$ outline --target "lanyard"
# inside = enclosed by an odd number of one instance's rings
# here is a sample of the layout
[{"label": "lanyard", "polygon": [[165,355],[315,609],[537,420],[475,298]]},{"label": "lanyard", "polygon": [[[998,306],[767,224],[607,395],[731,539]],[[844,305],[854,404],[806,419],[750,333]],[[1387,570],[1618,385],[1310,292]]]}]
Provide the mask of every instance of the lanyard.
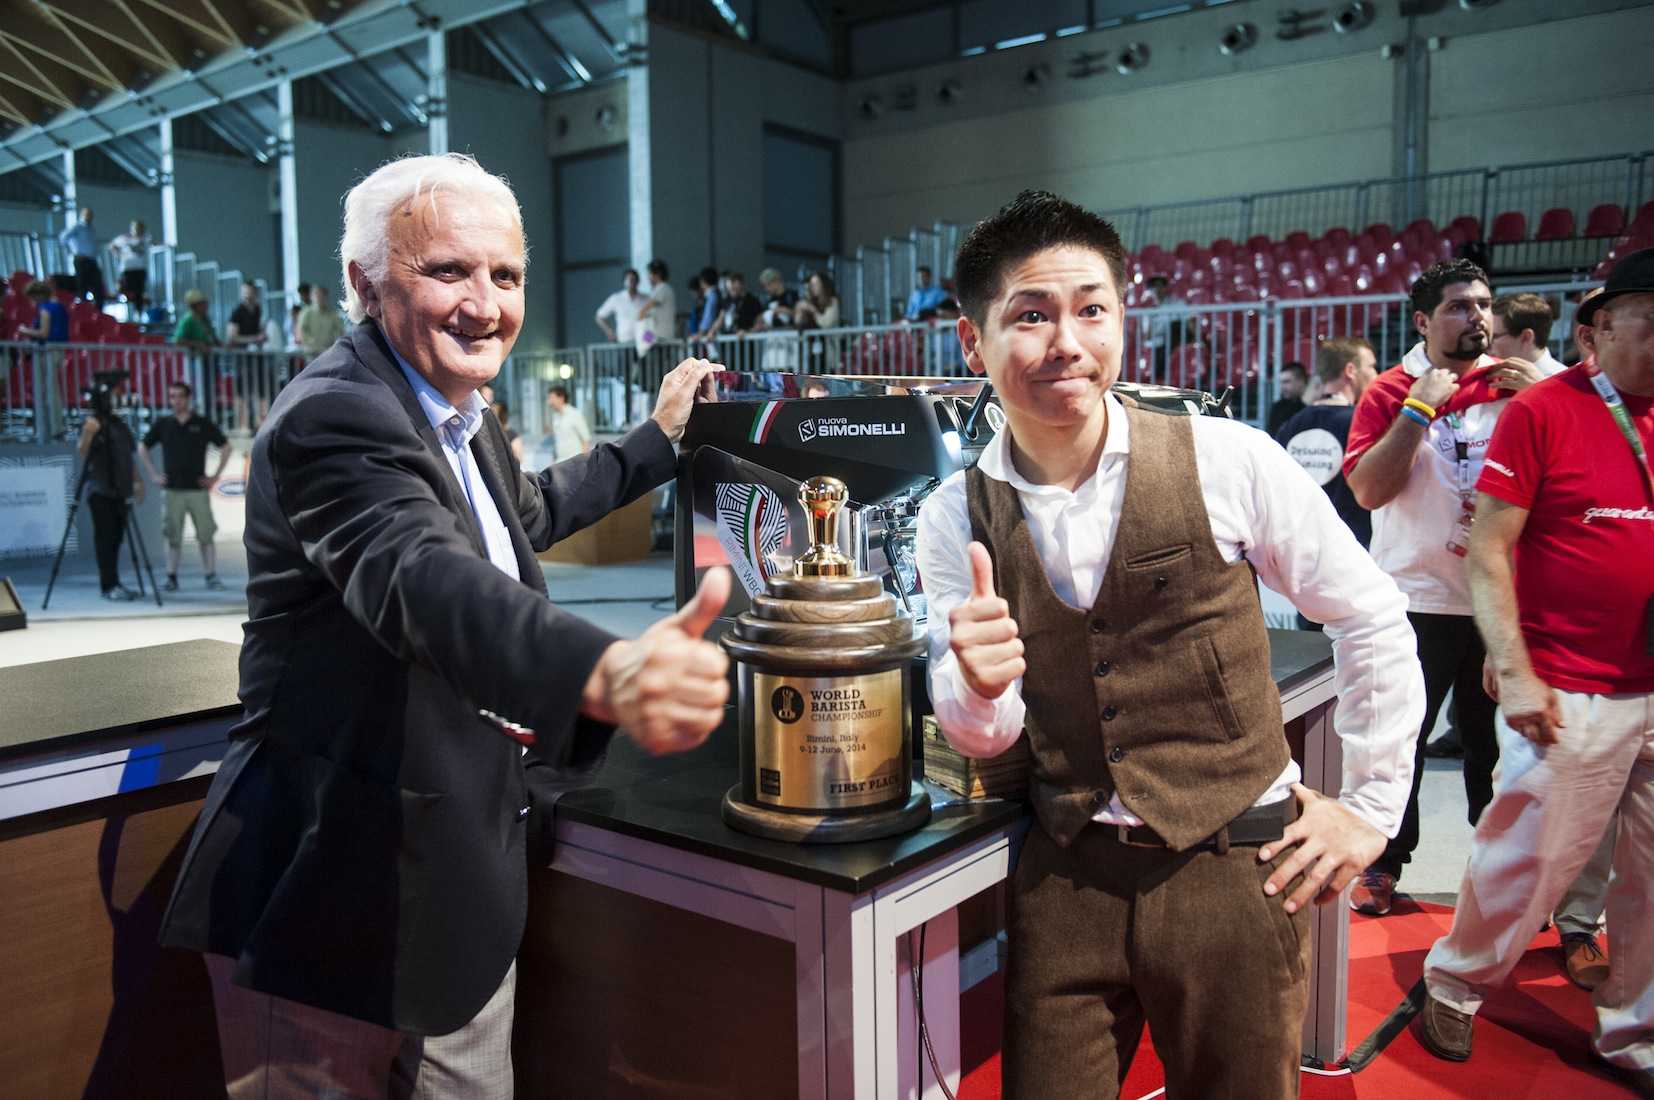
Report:
[{"label": "lanyard", "polygon": [[1457,465],[1459,491],[1462,497],[1472,497],[1474,487],[1471,481],[1469,454],[1469,440],[1465,430],[1463,412],[1454,412],[1441,417],[1451,433]]},{"label": "lanyard", "polygon": [[1585,369],[1593,387],[1607,408],[1638,462],[1651,495],[1654,495],[1654,470],[1651,470],[1649,459],[1638,432],[1622,399],[1617,390],[1593,361]]}]

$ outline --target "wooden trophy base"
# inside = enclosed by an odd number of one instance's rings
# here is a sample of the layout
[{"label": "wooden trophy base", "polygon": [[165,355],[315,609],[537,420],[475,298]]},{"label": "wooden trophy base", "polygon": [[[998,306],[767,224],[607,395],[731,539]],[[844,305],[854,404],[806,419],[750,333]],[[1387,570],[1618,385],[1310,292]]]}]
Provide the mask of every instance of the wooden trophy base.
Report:
[{"label": "wooden trophy base", "polygon": [[887,837],[915,830],[928,822],[931,815],[931,800],[920,782],[913,781],[908,801],[902,806],[867,813],[827,815],[788,813],[754,805],[740,800],[741,784],[733,785],[723,798],[721,815],[725,823],[736,830],[770,839],[799,843],[849,843]]}]

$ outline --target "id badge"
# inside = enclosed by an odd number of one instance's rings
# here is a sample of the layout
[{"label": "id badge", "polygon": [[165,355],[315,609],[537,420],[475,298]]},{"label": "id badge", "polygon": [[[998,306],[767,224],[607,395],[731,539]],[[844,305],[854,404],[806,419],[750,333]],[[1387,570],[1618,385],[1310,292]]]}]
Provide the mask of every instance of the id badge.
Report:
[{"label": "id badge", "polygon": [[1462,558],[1467,555],[1471,529],[1474,521],[1474,502],[1469,496],[1461,494],[1460,499],[1461,506],[1446,544],[1446,550]]}]

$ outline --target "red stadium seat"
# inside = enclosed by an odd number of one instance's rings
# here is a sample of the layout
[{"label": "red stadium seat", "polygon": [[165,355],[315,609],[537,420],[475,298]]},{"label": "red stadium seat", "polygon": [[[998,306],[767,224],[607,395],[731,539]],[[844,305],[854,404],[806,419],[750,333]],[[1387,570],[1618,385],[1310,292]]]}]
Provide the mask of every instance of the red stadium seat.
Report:
[{"label": "red stadium seat", "polygon": [[1324,236],[1326,240],[1337,246],[1342,246],[1346,244],[1352,239],[1352,235],[1347,227],[1338,226],[1328,229]]},{"label": "red stadium seat", "polygon": [[1245,247],[1256,252],[1257,251],[1267,250],[1273,247],[1274,242],[1269,236],[1261,234],[1250,236],[1245,243]]},{"label": "red stadium seat", "polygon": [[1520,211],[1505,211],[1495,217],[1489,240],[1490,244],[1514,243],[1526,240],[1526,218]]},{"label": "red stadium seat", "polygon": [[11,293],[19,296],[23,295],[27,287],[35,279],[31,272],[16,269],[8,279],[8,285]]},{"label": "red stadium seat", "polygon": [[1534,239],[1542,241],[1574,238],[1576,225],[1572,210],[1567,208],[1549,208],[1542,215]]},{"label": "red stadium seat", "polygon": [[1631,224],[1631,231],[1634,232],[1654,227],[1654,200],[1641,204]]},{"label": "red stadium seat", "polygon": [[1173,254],[1178,257],[1187,261],[1193,262],[1193,257],[1198,253],[1199,247],[1193,240],[1185,240],[1178,243],[1175,248]]},{"label": "red stadium seat", "polygon": [[1390,225],[1386,223],[1373,223],[1363,231],[1363,235],[1371,237],[1375,242],[1386,246],[1397,237]]},{"label": "red stadium seat", "polygon": [[1274,286],[1274,296],[1281,299],[1288,299],[1297,300],[1306,297],[1306,290],[1303,282],[1297,278],[1283,278]]},{"label": "red stadium seat", "polygon": [[1415,235],[1421,235],[1427,237],[1435,235],[1436,231],[1434,223],[1428,218],[1419,218],[1410,223],[1403,232],[1404,237],[1410,234]]},{"label": "red stadium seat", "polygon": [[1306,231],[1300,230],[1293,230],[1284,239],[1295,251],[1309,248],[1311,244],[1311,239]]},{"label": "red stadium seat", "polygon": [[1409,285],[1400,270],[1392,268],[1379,276],[1375,286],[1377,292],[1385,294],[1407,294]]},{"label": "red stadium seat", "polygon": [[1594,207],[1589,211],[1584,236],[1589,238],[1618,236],[1625,228],[1625,210],[1617,204],[1602,204]]},{"label": "red stadium seat", "polygon": [[1324,292],[1325,286],[1320,272],[1314,268],[1306,268],[1302,274],[1301,280],[1307,296],[1318,297]]},{"label": "red stadium seat", "polygon": [[1222,237],[1213,241],[1210,250],[1213,256],[1233,257],[1237,247],[1233,239]]},{"label": "red stadium seat", "polygon": [[1355,294],[1354,283],[1350,275],[1341,273],[1329,278],[1327,289],[1330,297],[1349,297]]},{"label": "red stadium seat", "polygon": [[1467,242],[1480,239],[1482,235],[1480,220],[1472,216],[1465,215],[1454,219],[1443,234],[1451,240],[1455,246],[1461,245]]}]

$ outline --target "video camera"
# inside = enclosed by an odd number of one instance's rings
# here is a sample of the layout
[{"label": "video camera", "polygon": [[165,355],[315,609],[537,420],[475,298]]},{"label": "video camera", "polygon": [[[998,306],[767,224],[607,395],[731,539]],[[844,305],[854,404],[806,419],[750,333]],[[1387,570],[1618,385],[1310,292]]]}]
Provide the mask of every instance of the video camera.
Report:
[{"label": "video camera", "polygon": [[83,403],[90,408],[93,415],[105,417],[113,414],[113,390],[130,376],[130,372],[123,369],[98,370],[93,373],[91,386],[83,389],[81,396]]}]

